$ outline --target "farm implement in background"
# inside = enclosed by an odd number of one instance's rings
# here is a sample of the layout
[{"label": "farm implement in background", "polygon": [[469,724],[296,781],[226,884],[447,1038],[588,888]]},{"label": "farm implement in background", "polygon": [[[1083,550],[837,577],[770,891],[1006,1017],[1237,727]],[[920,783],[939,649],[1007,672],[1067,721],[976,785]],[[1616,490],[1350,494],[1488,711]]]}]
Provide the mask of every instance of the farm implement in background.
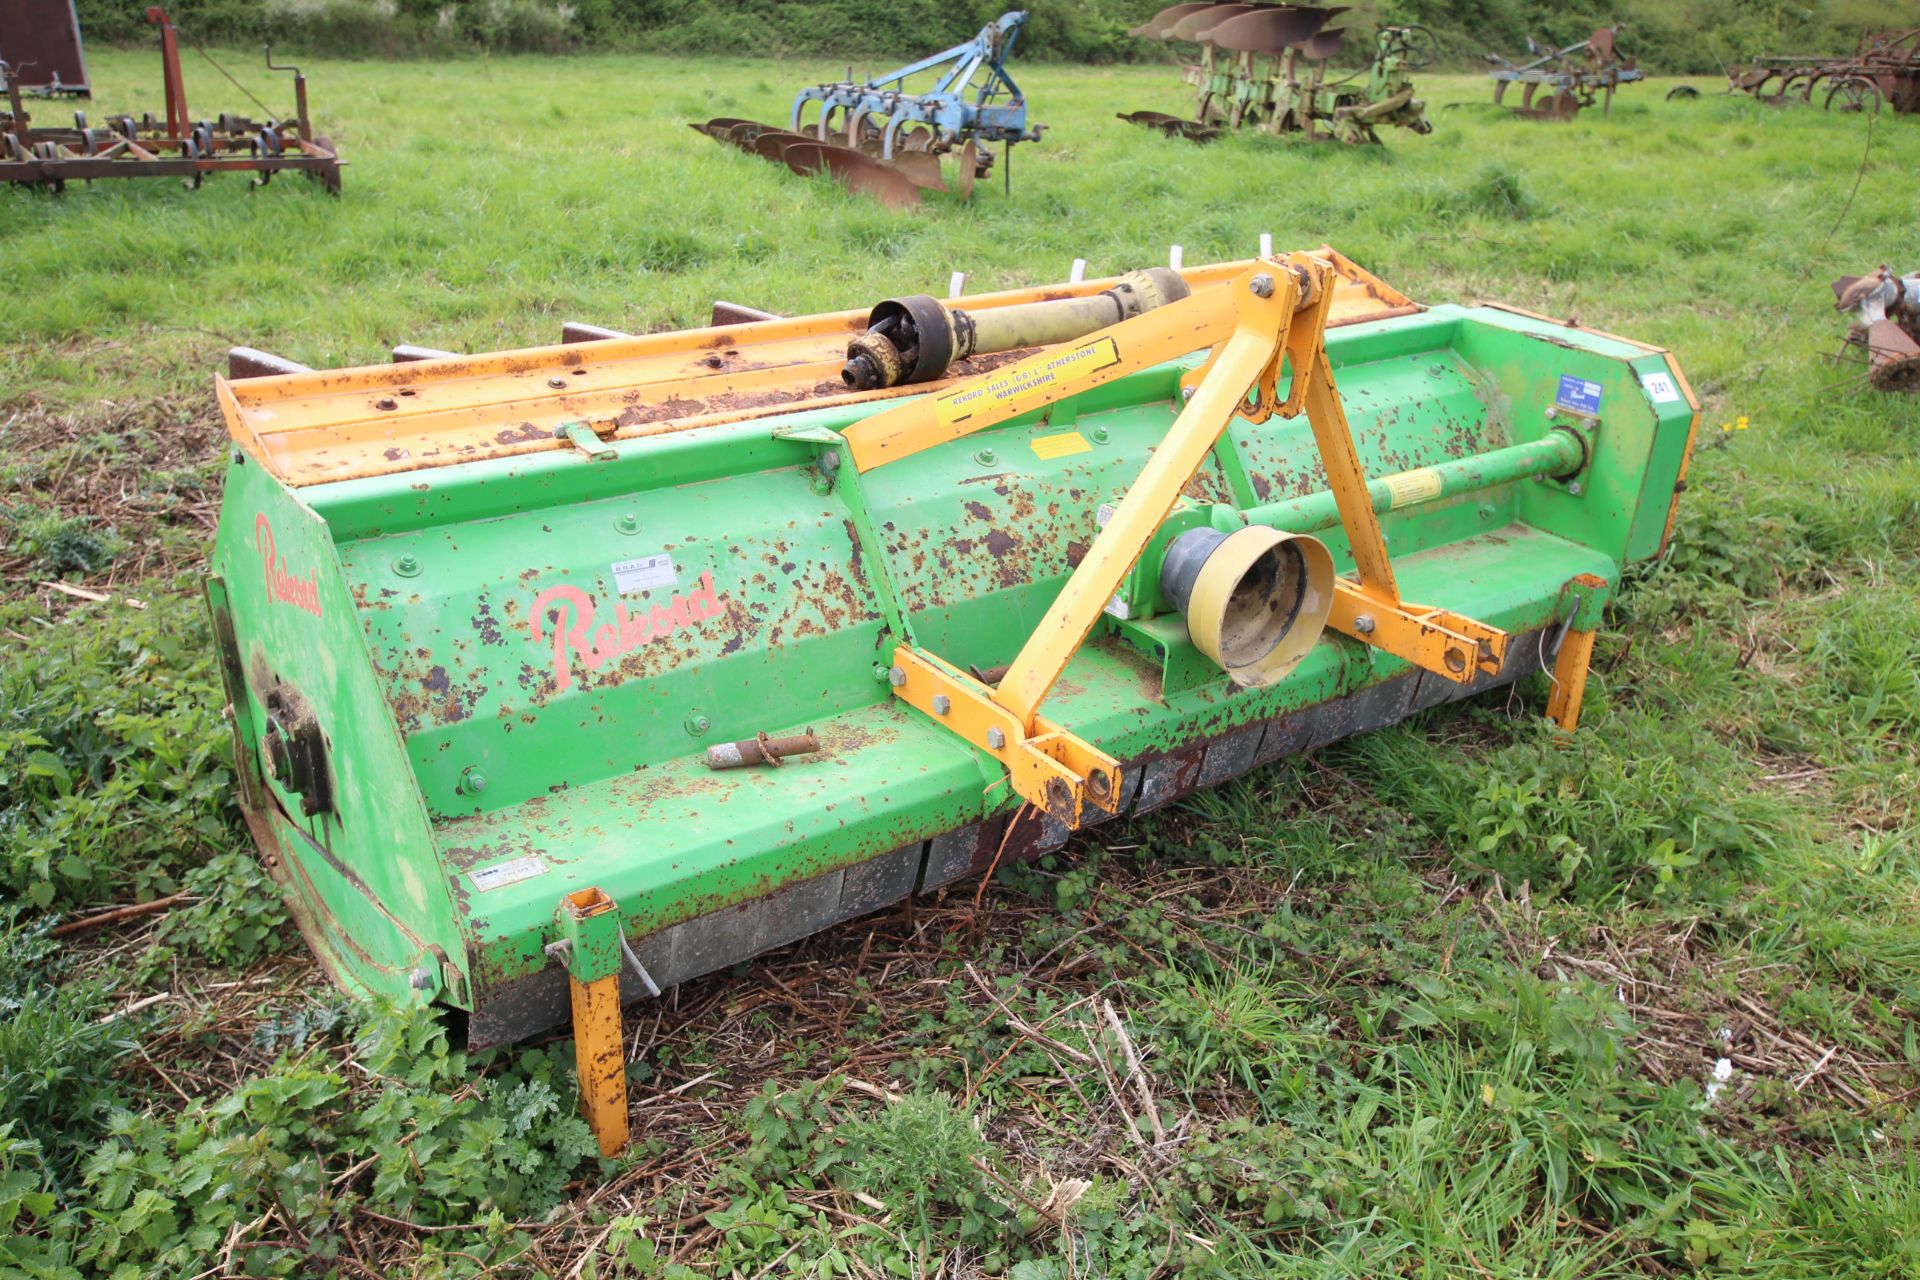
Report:
[{"label": "farm implement in background", "polygon": [[1385,27],[1378,32],[1371,61],[1365,67],[1337,76],[1329,68],[1344,45],[1344,29],[1325,25],[1347,9],[1284,4],[1186,4],[1169,6],[1129,33],[1139,37],[1200,46],[1200,62],[1184,67],[1184,79],[1197,90],[1196,111],[1191,121],[1157,111],[1121,112],[1120,119],[1194,141],[1209,141],[1225,129],[1247,126],[1278,134],[1299,134],[1312,141],[1335,140],[1355,144],[1379,142],[1377,127],[1394,126],[1424,134],[1432,131],[1409,74],[1435,60],[1438,45],[1425,27]]},{"label": "farm implement in background", "polygon": [[[1040,140],[1043,126],[1028,124],[1026,98],[1004,65],[1028,16],[1024,11],[1011,11],[986,26],[972,40],[859,83],[851,79],[803,88],[796,96],[785,128],[726,116],[691,125],[697,131],[808,176],[823,172],[852,189],[898,209],[919,205],[922,191],[956,191],[962,199],[970,198],[977,180],[991,176],[994,143],[1002,145],[1001,176],[1009,193],[1011,152],[1015,142]],[[910,77],[937,74],[933,87],[917,93],[906,88]],[[954,160],[951,184],[942,174],[942,157]]]},{"label": "farm implement in background", "polygon": [[854,312],[775,318],[638,336],[570,324],[566,344],[483,356],[405,349],[395,365],[318,372],[261,352],[236,350],[216,388],[234,443],[207,586],[245,817],[309,944],[344,987],[460,1009],[472,1046],[508,1042],[572,1020],[590,1120],[608,1152],[626,1135],[619,1006],[841,922],[1062,846],[1076,830],[1154,809],[1283,757],[1551,669],[1547,713],[1568,731],[1577,723],[1595,631],[1626,567],[1666,544],[1698,414],[1678,367],[1659,349],[1501,306],[1420,306],[1330,249],[952,299],[907,294]]},{"label": "farm implement in background", "polygon": [[1483,56],[1495,67],[1490,73],[1495,82],[1493,102],[1500,106],[1512,84],[1523,85],[1521,102],[1512,109],[1516,114],[1535,120],[1567,121],[1600,98],[1603,113],[1609,113],[1617,86],[1645,78],[1632,59],[1622,58],[1617,49],[1618,27],[1604,27],[1596,29],[1588,39],[1565,47],[1543,51],[1529,39],[1529,52],[1538,55],[1531,61],[1519,64],[1493,52]]},{"label": "farm implement in background", "polygon": [[1920,28],[1879,31],[1864,37],[1851,55],[1778,55],[1759,58],[1738,72],[1729,72],[1729,93],[1744,92],[1769,105],[1811,104],[1817,97],[1828,111],[1878,113],[1884,104],[1900,114],[1920,113]]},{"label": "farm implement in background", "polygon": [[0,91],[11,95],[16,88],[26,97],[90,97],[91,91],[78,19],[73,0],[0,0]]},{"label": "farm implement in background", "polygon": [[1849,329],[1839,359],[1864,358],[1867,367],[1861,378],[1874,390],[1920,392],[1920,272],[1899,275],[1884,263],[1876,272],[1863,276],[1843,276],[1832,282],[1836,310],[1848,316]]},{"label": "farm implement in background", "polygon": [[76,112],[72,129],[34,126],[16,77],[0,67],[8,82],[7,110],[0,112],[0,181],[34,185],[59,193],[72,180],[174,176],[197,189],[208,173],[250,172],[254,186],[265,186],[276,172],[304,172],[334,194],[339,193],[341,160],[329,139],[315,135],[309,116],[306,79],[297,67],[274,64],[270,46],[265,57],[268,70],[292,72],[296,111],[291,119],[256,119],[223,113],[214,120],[193,121],[188,105],[179,54],[179,32],[158,7],[146,10],[147,19],[160,30],[165,108],[165,117],[121,115],[109,118],[104,127],[91,127],[84,113]]}]

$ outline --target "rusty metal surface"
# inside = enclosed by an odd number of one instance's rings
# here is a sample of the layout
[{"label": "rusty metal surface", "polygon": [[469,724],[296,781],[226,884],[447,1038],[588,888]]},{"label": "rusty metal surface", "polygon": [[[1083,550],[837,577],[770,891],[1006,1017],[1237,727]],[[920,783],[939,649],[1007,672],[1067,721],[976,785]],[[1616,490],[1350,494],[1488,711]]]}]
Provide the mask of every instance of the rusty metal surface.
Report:
[{"label": "rusty metal surface", "polygon": [[1877,112],[1883,104],[1902,114],[1920,113],[1920,27],[1872,31],[1848,54],[1792,54],[1763,56],[1742,67],[1728,70],[1728,93],[1746,93],[1767,105],[1810,104],[1818,100],[1828,111]]},{"label": "rusty metal surface", "polygon": [[[587,421],[598,436],[618,441],[788,412],[797,408],[849,405],[937,389],[993,365],[981,360],[959,362],[948,379],[905,387],[850,393],[840,380],[849,340],[866,328],[869,308],[841,312],[447,359],[221,382],[217,388],[231,434],[277,477],[294,486],[413,471],[494,457],[547,452],[571,447],[553,435],[560,423]],[[1407,314],[1416,309],[1408,298],[1339,254],[1323,247],[1338,271],[1330,327]],[[970,312],[1093,294],[1118,286],[1121,276],[968,297]],[[1239,261],[1183,269],[1180,274],[1195,289],[1229,280],[1250,264]]]},{"label": "rusty metal surface", "polygon": [[75,0],[0,0],[0,71],[0,88],[18,87],[26,93],[41,96],[67,95],[82,97],[91,96]]},{"label": "rusty metal surface", "polygon": [[179,177],[196,189],[209,173],[249,172],[256,187],[267,185],[277,172],[302,172],[336,195],[340,189],[342,163],[330,140],[315,133],[309,114],[306,80],[298,67],[274,64],[269,45],[265,64],[270,71],[292,73],[295,107],[291,117],[260,120],[225,113],[196,121],[192,118],[179,56],[178,33],[161,8],[148,8],[148,20],[159,29],[165,117],[119,115],[95,128],[78,112],[71,128],[36,124],[17,82],[6,85],[6,108],[0,111],[0,180],[61,192],[68,181],[140,177]]},{"label": "rusty metal surface", "polygon": [[[928,894],[1018,861],[1031,861],[1064,846],[1071,832],[1045,813],[1026,807],[894,850],[882,856],[668,928],[633,943],[637,955],[663,989],[791,943],[826,928],[892,906],[914,893]],[[1549,635],[1543,630],[1516,637],[1502,670],[1464,685],[1415,671],[1276,719],[1192,741],[1174,751],[1130,762],[1122,776],[1140,779],[1137,790],[1123,797],[1118,812],[1138,817],[1268,763],[1397,722],[1418,710],[1500,689],[1540,670]],[[556,965],[493,987],[470,1023],[469,1040],[474,1049],[518,1040],[564,1022],[569,1010],[565,968]],[[642,996],[636,983],[621,992],[628,1003]]]}]

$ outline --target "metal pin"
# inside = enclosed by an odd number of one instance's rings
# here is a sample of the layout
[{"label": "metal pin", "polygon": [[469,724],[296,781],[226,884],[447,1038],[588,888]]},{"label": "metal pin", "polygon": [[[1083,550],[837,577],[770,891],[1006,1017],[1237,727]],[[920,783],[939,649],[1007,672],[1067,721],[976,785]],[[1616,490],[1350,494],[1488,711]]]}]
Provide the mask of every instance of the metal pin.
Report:
[{"label": "metal pin", "polygon": [[809,727],[803,734],[774,738],[762,731],[753,738],[713,745],[707,749],[706,762],[710,769],[723,770],[758,765],[781,766],[784,757],[820,751],[821,745],[813,729]]}]

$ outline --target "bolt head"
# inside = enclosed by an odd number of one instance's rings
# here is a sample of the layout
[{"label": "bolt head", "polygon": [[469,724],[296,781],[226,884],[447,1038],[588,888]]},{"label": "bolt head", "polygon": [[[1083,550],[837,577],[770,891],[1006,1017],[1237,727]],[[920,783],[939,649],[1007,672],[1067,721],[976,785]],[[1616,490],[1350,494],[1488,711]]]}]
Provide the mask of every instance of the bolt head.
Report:
[{"label": "bolt head", "polygon": [[693,736],[701,736],[709,732],[711,726],[709,718],[703,713],[695,712],[688,715],[683,723],[686,732]]},{"label": "bolt head", "polygon": [[979,465],[986,466],[993,465],[997,460],[997,453],[991,448],[983,448],[974,453],[974,459]]},{"label": "bolt head", "polygon": [[986,739],[988,747],[995,750],[1005,749],[1007,739],[1004,731],[997,727],[992,727],[987,730]]},{"label": "bolt head", "polygon": [[1250,283],[1250,290],[1256,296],[1262,298],[1268,298],[1272,296],[1274,291],[1274,282],[1271,276],[1263,273],[1254,277]]},{"label": "bolt head", "polygon": [[1375,629],[1375,621],[1371,615],[1361,614],[1356,617],[1354,622],[1355,630],[1363,635],[1371,634]]},{"label": "bolt head", "polygon": [[951,711],[951,698],[944,694],[936,694],[933,698],[931,704],[934,715],[945,716]]},{"label": "bolt head", "polygon": [[1583,490],[1581,484],[1577,481],[1571,481],[1566,486],[1568,494],[1575,497],[1580,496]]},{"label": "bolt head", "polygon": [[1550,421],[1558,417],[1558,406],[1550,406],[1545,409],[1543,417]]},{"label": "bolt head", "polygon": [[568,384],[564,378],[555,376],[548,379],[547,384],[550,388],[557,389],[564,389]]},{"label": "bolt head", "polygon": [[402,576],[415,576],[420,572],[421,566],[418,558],[410,554],[406,554],[397,558],[393,563],[394,572]]},{"label": "bolt head", "polygon": [[629,535],[638,533],[640,525],[637,517],[632,514],[624,514],[616,520],[616,528],[620,533]]},{"label": "bolt head", "polygon": [[411,972],[409,976],[409,984],[412,989],[420,991],[430,990],[434,982],[432,973],[424,966]]},{"label": "bolt head", "polygon": [[896,688],[903,687],[907,678],[903,667],[896,665],[889,668],[887,675],[890,685]]},{"label": "bolt head", "polygon": [[485,774],[477,769],[470,767],[462,772],[460,788],[466,794],[479,794],[487,788],[489,781]]}]

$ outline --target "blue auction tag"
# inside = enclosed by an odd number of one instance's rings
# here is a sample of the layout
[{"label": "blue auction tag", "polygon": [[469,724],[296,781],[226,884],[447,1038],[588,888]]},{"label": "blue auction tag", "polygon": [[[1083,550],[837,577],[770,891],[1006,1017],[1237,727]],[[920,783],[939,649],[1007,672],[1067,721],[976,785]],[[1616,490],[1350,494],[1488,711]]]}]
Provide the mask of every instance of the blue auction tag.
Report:
[{"label": "blue auction tag", "polygon": [[1593,415],[1599,414],[1602,391],[1601,384],[1574,376],[1560,375],[1556,404],[1573,411]]}]

